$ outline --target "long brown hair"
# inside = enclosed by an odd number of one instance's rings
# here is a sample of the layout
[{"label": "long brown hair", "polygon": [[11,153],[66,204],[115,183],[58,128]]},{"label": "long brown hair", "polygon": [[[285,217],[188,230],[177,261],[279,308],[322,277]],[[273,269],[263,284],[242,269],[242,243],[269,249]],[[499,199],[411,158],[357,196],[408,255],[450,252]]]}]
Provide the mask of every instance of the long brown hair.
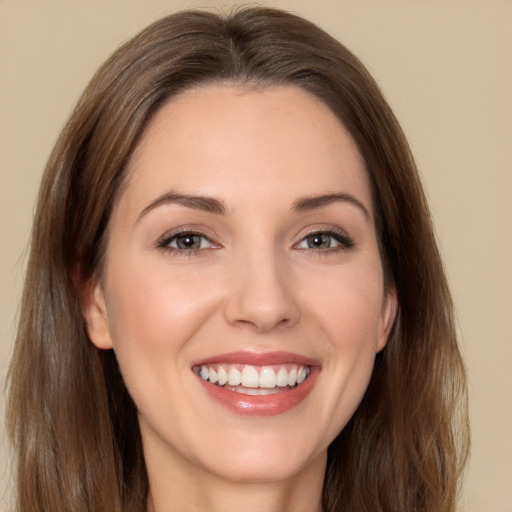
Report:
[{"label": "long brown hair", "polygon": [[305,89],[326,103],[350,132],[364,158],[372,184],[377,227],[387,284],[396,287],[400,310],[386,349],[378,354],[369,389],[354,416],[329,448],[322,505],[327,512],[451,512],[455,507],[458,480],[467,454],[467,427],[464,366],[456,342],[451,299],[418,174],[405,137],[379,89],[364,67],[347,49],[312,23],[282,11],[249,7],[224,16],[198,11],[181,12],[157,21],[119,49],[97,72],[74,110],[49,159],[38,198],[15,351],[9,375],[8,429],[17,454],[17,512],[47,511],[143,512],[147,506],[148,484],[135,407],[124,386],[113,351],[99,351],[89,340],[82,315],[80,288],[101,270],[110,214],[123,180],[126,163],[151,117],[166,100],[194,85],[222,82],[264,87],[288,83]]}]

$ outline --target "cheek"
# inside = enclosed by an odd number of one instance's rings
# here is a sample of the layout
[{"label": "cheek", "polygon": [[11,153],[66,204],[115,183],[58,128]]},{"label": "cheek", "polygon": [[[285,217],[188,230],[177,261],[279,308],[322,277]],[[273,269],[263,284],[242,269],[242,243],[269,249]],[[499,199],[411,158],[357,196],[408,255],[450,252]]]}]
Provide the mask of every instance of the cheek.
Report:
[{"label": "cheek", "polygon": [[217,299],[214,292],[217,288],[206,284],[200,272],[180,271],[170,271],[164,262],[157,260],[151,264],[125,261],[110,270],[106,297],[110,330],[115,351],[126,379],[128,371],[142,373],[145,363],[150,371],[171,361],[176,365],[185,359],[176,357],[187,347],[187,343],[201,329],[216,309]]},{"label": "cheek", "polygon": [[119,264],[112,268],[108,275],[108,293],[106,297],[113,346],[125,384],[141,415],[146,418],[164,418],[163,423],[167,425],[175,424],[176,419],[172,413],[176,410],[187,410],[186,403],[190,399],[179,384],[187,382],[190,371],[189,362],[200,330],[205,328],[211,316],[218,308],[218,300],[215,294],[218,287],[205,285],[206,276],[202,276],[200,271],[170,271],[165,259],[138,265],[136,261],[118,260]]},{"label": "cheek", "polygon": [[308,299],[309,307],[315,318],[319,319],[334,349],[342,349],[356,352],[368,349],[374,352],[382,324],[382,314],[384,295],[382,272],[379,261],[371,262],[367,264],[358,266],[348,266],[323,277],[322,282],[323,286],[318,286],[321,281],[304,283],[304,288],[310,290]]},{"label": "cheek", "polygon": [[[310,287],[314,292],[309,295],[310,338],[322,345],[327,355],[325,359],[325,372],[327,393],[324,397],[324,410],[330,419],[325,422],[330,425],[329,437],[333,439],[348,421],[359,404],[365,392],[372,373],[382,326],[383,289],[380,265],[376,264],[359,268],[353,266],[346,271],[332,272],[329,281],[324,281],[328,290]],[[316,414],[321,415],[320,405]]]}]

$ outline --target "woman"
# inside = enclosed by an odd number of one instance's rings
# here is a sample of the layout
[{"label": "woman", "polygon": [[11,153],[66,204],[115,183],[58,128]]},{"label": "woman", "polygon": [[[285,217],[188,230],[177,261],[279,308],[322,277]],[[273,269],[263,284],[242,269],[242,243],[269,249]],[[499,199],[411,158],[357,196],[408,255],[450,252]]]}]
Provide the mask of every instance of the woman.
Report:
[{"label": "woman", "polygon": [[404,136],[375,83],[357,59],[331,37],[305,20],[274,9],[242,9],[225,18],[203,12],[184,12],[156,22],[117,51],[94,76],[55,147],[41,185],[15,353],[10,372],[9,428],[18,456],[18,510],[127,511],[208,510],[443,511],[454,510],[458,478],[465,459],[466,433],[464,372],[455,337],[450,298],[419,179]]}]

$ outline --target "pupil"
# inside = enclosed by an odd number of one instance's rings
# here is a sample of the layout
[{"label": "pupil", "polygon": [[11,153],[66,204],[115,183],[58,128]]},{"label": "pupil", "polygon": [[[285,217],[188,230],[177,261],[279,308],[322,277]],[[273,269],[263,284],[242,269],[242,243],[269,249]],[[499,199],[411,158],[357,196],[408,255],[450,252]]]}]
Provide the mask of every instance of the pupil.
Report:
[{"label": "pupil", "polygon": [[311,248],[329,248],[330,246],[330,239],[328,235],[324,234],[313,234],[315,235],[310,235],[308,238],[308,246]]},{"label": "pupil", "polygon": [[199,244],[199,240],[197,235],[181,235],[177,240],[177,246],[182,249],[185,249],[198,248]]}]

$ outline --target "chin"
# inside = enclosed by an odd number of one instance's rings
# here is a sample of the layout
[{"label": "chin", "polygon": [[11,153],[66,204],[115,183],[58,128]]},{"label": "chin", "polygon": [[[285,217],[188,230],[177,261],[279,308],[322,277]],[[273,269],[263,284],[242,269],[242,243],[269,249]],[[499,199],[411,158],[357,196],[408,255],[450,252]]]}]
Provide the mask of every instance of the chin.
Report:
[{"label": "chin", "polygon": [[290,480],[320,464],[325,467],[326,459],[326,454],[318,456],[314,460],[301,458],[300,456],[293,457],[288,454],[284,454],[279,456],[270,453],[266,454],[260,452],[259,458],[253,457],[252,454],[241,454],[237,457],[227,459],[223,468],[208,468],[209,471],[214,473],[221,479],[228,482],[242,484],[268,484],[274,482],[280,482]]},{"label": "chin", "polygon": [[[247,436],[246,440],[236,439],[229,443],[225,443],[221,450],[210,454],[207,460],[202,461],[203,468],[224,480],[234,483],[269,483],[289,480],[311,469],[325,468],[327,455],[327,447],[315,447],[306,439],[299,439],[295,436],[287,434],[283,436],[281,432],[263,436]],[[220,465],[212,461],[222,460]]]}]

